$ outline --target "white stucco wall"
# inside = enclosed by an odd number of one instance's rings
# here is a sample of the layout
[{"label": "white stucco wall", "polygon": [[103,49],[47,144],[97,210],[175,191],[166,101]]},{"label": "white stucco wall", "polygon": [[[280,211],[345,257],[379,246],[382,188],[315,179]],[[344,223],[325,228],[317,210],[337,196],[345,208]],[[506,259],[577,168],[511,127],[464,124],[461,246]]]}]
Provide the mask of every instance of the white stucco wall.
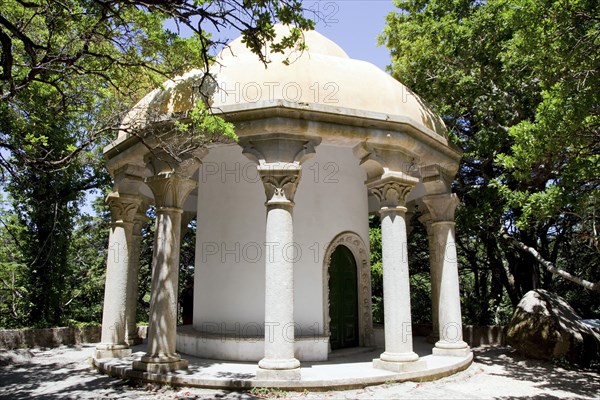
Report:
[{"label": "white stucco wall", "polygon": [[[233,335],[255,335],[264,322],[264,284],[265,194],[254,164],[241,154],[241,148],[236,145],[213,148],[203,161],[199,177],[198,202],[198,223],[196,253],[194,324],[196,330]],[[301,250],[295,257],[295,321],[300,327],[302,335],[323,334],[323,257],[328,243],[342,231],[351,231],[360,235],[364,242],[368,243],[367,193],[364,184],[365,176],[350,148],[321,145],[316,148],[316,155],[303,165],[303,174],[295,197],[294,220],[295,247],[288,248],[291,256],[293,248]]]}]

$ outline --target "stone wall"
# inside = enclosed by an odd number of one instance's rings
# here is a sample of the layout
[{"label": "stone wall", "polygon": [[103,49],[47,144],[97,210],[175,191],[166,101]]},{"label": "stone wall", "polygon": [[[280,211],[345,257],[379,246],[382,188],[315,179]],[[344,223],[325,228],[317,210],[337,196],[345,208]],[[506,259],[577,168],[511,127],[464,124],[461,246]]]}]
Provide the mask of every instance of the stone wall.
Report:
[{"label": "stone wall", "polygon": [[90,326],[88,327],[65,327],[41,329],[27,329],[5,330],[0,330],[0,349],[11,349],[41,347],[57,347],[63,345],[73,345],[83,343],[94,343],[100,341],[101,326]]}]

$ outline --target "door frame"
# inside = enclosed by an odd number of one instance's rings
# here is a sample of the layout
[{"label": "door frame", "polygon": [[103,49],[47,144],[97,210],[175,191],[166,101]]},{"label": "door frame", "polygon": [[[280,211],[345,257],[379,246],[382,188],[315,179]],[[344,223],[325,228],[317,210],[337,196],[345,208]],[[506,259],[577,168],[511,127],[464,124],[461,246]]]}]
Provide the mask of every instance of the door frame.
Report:
[{"label": "door frame", "polygon": [[359,339],[359,346],[364,347],[373,345],[373,336],[371,290],[371,276],[369,250],[359,235],[350,231],[346,231],[337,235],[327,246],[323,262],[323,311],[324,333],[329,339],[330,333],[330,319],[329,310],[330,306],[329,295],[329,269],[332,255],[337,246],[343,245],[349,249],[355,260],[357,268],[358,317]]}]

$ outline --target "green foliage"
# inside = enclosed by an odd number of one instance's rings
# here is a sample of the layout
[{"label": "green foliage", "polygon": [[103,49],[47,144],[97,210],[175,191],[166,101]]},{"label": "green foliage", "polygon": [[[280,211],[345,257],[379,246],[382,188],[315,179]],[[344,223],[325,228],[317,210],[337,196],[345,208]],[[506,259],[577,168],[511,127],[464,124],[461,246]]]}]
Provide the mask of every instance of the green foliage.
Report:
[{"label": "green foliage", "polygon": [[[589,0],[566,2],[547,0],[496,0],[490,1],[408,0],[395,2],[399,10],[388,15],[386,28],[380,40],[392,50],[392,74],[422,96],[444,119],[453,141],[463,149],[464,157],[454,188],[463,202],[457,213],[457,242],[462,269],[461,276],[466,303],[466,315],[480,324],[506,321],[507,305],[514,305],[526,291],[538,287],[552,288],[567,296],[580,291],[574,284],[557,280],[540,266],[533,256],[502,239],[503,234],[539,251],[544,259],[577,275],[596,281],[600,258],[597,229],[600,194],[598,174],[600,143],[599,120],[600,88],[600,27],[598,2]],[[585,316],[597,316],[599,299],[591,294],[594,299],[581,305]]]},{"label": "green foliage", "polygon": [[69,274],[65,277],[67,288],[63,302],[65,313],[69,325],[99,324],[101,320],[102,306],[103,302],[108,239],[110,227],[110,215],[102,197],[97,198],[93,204],[95,215],[79,215],[76,219],[72,238],[69,244],[69,253],[68,264]]},{"label": "green foliage", "polygon": [[8,328],[20,327],[24,323],[25,317],[22,311],[27,303],[27,283],[23,273],[24,265],[20,263],[21,257],[21,250],[18,245],[18,239],[23,228],[18,222],[16,214],[10,211],[6,201],[0,195],[0,239],[1,243],[0,250],[0,326]]},{"label": "green foliage", "polygon": [[370,221],[369,237],[370,243],[371,273],[372,301],[372,312],[373,322],[381,324],[384,322],[383,293],[383,269],[381,257],[381,231],[379,219],[373,217]]}]

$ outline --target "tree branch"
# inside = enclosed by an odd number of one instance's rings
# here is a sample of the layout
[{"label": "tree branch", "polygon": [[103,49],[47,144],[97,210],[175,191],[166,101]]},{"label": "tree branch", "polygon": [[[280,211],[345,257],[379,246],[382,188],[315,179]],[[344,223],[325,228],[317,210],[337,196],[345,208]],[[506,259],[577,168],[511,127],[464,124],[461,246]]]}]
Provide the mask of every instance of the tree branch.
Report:
[{"label": "tree branch", "polygon": [[589,290],[596,291],[600,291],[600,282],[591,282],[573,275],[562,269],[555,267],[554,264],[544,259],[538,251],[532,247],[528,246],[506,233],[502,233],[502,238],[516,246],[519,249],[524,252],[533,256],[539,264],[540,264],[550,272],[563,278],[579,285]]}]

